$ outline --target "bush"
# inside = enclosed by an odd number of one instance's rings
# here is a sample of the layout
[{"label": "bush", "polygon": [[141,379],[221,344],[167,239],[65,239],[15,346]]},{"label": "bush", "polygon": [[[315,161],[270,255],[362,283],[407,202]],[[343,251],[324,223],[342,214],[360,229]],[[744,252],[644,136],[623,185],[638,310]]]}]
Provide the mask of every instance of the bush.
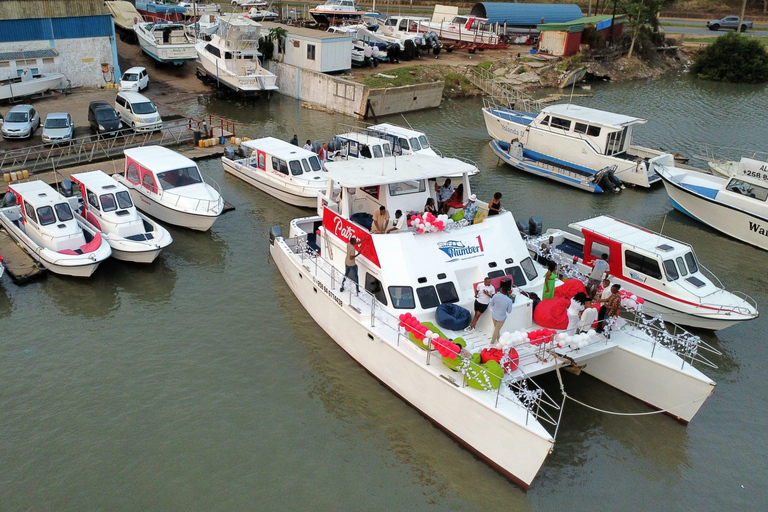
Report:
[{"label": "bush", "polygon": [[735,33],[727,33],[699,52],[690,68],[690,72],[696,74],[700,79],[738,83],[760,83],[768,81],[768,55],[764,45],[760,42]]}]

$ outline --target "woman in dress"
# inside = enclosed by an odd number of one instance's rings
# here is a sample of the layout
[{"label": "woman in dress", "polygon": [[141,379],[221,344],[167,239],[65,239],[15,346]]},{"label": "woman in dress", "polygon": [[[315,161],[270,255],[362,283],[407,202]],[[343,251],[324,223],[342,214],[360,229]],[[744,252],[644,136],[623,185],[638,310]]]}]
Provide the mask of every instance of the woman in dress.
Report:
[{"label": "woman in dress", "polygon": [[550,299],[554,297],[555,283],[557,276],[556,272],[557,266],[555,262],[550,260],[547,264],[548,270],[545,276],[545,280],[543,292],[542,299]]},{"label": "woman in dress", "polygon": [[493,198],[489,203],[488,206],[489,211],[488,216],[496,215],[500,213],[501,209],[501,202],[502,194],[499,192],[495,192]]},{"label": "woman in dress", "polygon": [[424,213],[432,213],[433,215],[437,215],[437,210],[436,208],[434,199],[431,197],[427,199],[424,209]]},{"label": "woman in dress", "polygon": [[589,297],[583,292],[578,292],[572,299],[571,297],[570,305],[567,311],[568,323],[567,332],[575,332],[576,327],[579,322],[581,312],[585,309],[585,305]]}]

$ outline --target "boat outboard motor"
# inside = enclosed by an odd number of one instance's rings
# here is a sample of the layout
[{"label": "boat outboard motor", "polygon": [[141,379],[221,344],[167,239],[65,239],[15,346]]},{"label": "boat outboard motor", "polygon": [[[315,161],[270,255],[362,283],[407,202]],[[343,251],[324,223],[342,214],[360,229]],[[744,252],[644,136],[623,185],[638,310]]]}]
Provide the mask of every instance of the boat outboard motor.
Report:
[{"label": "boat outboard motor", "polygon": [[518,219],[516,222],[518,230],[522,235],[527,236],[529,235],[529,226],[524,220]]},{"label": "boat outboard motor", "polygon": [[11,207],[16,205],[17,203],[16,195],[12,192],[8,191],[5,195],[2,203],[3,207]]},{"label": "boat outboard motor", "polygon": [[532,236],[538,236],[542,234],[542,222],[540,218],[536,216],[530,217],[528,222],[529,226],[529,234]]},{"label": "boat outboard motor", "polygon": [[281,227],[279,226],[272,226],[271,230],[270,228],[269,239],[270,245],[274,245],[275,239],[278,238],[282,238],[282,234]]},{"label": "boat outboard motor", "polygon": [[387,56],[390,63],[400,63],[401,49],[399,43],[392,43],[387,46]]},{"label": "boat outboard motor", "polygon": [[316,142],[312,142],[312,151],[317,154],[318,154],[322,146],[323,145],[319,142],[315,141]]},{"label": "boat outboard motor", "polygon": [[73,187],[72,182],[68,179],[64,179],[66,180],[63,180],[60,186],[60,190],[62,195],[67,198],[72,197],[73,193]]},{"label": "boat outboard motor", "polygon": [[230,146],[226,146],[224,149],[224,157],[231,160],[234,160],[235,156],[235,152],[233,148]]},{"label": "boat outboard motor", "polygon": [[408,39],[403,43],[404,49],[402,55],[402,60],[409,61],[413,59],[416,55],[417,50],[414,42],[412,39]]}]

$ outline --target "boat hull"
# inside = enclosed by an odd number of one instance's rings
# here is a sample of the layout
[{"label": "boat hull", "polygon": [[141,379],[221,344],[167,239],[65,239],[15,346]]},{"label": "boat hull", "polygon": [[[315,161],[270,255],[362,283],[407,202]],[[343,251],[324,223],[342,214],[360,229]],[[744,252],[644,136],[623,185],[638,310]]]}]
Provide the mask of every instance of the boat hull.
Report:
[{"label": "boat hull", "polygon": [[296,206],[315,209],[317,208],[318,198],[317,197],[318,189],[306,189],[270,178],[266,172],[247,167],[227,158],[222,158],[222,162],[225,172],[230,174],[244,181],[250,185],[286,203]]},{"label": "boat hull", "polygon": [[[528,488],[552,449],[554,441],[551,437],[542,435],[505,417],[493,408],[479,402],[459,391],[455,384],[429,371],[399,348],[381,339],[370,326],[370,314],[360,313],[344,302],[339,294],[323,285],[319,286],[310,272],[290,250],[281,237],[269,248],[273,260],[289,287],[313,319],[335,342],[372,375],[461,443],[506,476],[524,488]],[[499,446],[515,448],[499,450]],[[485,424],[489,429],[477,428]]]},{"label": "boat hull", "polygon": [[310,9],[309,13],[318,24],[325,25],[333,25],[351,21],[361,21],[364,12],[359,11],[352,12],[334,11],[321,11]]},{"label": "boat hull", "polygon": [[[139,214],[145,224],[151,225],[153,229],[149,232],[153,235],[152,241],[136,241],[124,238],[111,234],[102,232],[102,237],[110,245],[112,252],[112,257],[121,261],[146,264],[152,263],[166,247],[172,243],[172,238],[169,232],[162,227]],[[81,216],[77,214],[78,222],[87,224],[93,231],[98,229]]]},{"label": "boat hull", "polygon": [[686,189],[673,181],[667,176],[661,174],[664,185],[674,208],[696,220],[705,224],[729,236],[764,250],[768,250],[768,219],[745,211],[738,208],[720,203],[714,200]]},{"label": "boat hull", "polygon": [[[248,76],[238,76],[219,66],[207,56],[203,50],[198,48],[199,61],[200,65],[198,68],[203,73],[218,86],[222,85],[230,89],[243,96],[254,96],[275,91],[279,89],[276,84],[276,76],[272,74]],[[199,73],[197,78],[203,78]]]},{"label": "boat hull", "polygon": [[197,59],[197,54],[194,44],[166,45],[160,45],[154,44],[147,38],[151,37],[142,30],[136,27],[136,35],[142,51],[152,58],[160,62],[173,64],[178,66],[183,64],[188,61],[193,61]]},{"label": "boat hull", "polygon": [[43,93],[59,85],[64,75],[60,74],[47,74],[39,78],[34,78],[25,82],[19,82],[11,84],[0,85],[0,100],[19,98]]}]

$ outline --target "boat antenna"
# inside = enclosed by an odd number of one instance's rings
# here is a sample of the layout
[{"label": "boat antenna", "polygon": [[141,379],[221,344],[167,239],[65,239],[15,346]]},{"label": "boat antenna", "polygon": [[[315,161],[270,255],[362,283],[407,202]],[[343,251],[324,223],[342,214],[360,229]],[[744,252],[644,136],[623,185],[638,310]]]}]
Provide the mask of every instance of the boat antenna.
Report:
[{"label": "boat antenna", "polygon": [[663,232],[663,231],[667,217],[667,214],[665,214],[664,217],[661,228],[660,229],[659,234],[662,234]]},{"label": "boat antenna", "polygon": [[571,93],[569,98],[568,107],[571,104],[574,92],[576,80],[574,79],[572,83],[572,88]]},{"label": "boat antenna", "polygon": [[405,122],[412,131],[413,129],[413,128],[407,120],[407,118],[403,115],[405,114],[401,114]]}]

